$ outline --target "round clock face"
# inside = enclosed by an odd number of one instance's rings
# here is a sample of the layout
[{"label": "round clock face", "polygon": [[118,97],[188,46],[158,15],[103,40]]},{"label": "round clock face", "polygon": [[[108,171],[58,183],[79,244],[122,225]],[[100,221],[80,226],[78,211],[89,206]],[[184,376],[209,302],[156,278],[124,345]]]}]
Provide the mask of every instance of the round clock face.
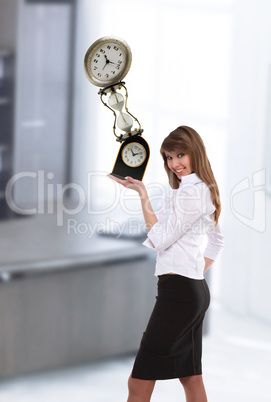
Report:
[{"label": "round clock face", "polygon": [[84,61],[84,68],[86,75],[90,82],[97,86],[104,87],[109,86],[121,81],[125,77],[129,70],[131,63],[132,56],[131,51],[127,43],[120,38],[112,37],[104,37],[99,39],[90,46],[86,53]]},{"label": "round clock face", "polygon": [[131,142],[124,147],[122,151],[122,159],[125,164],[131,167],[137,167],[139,166],[145,161],[146,157],[146,151],[144,147],[140,144],[136,142]]}]

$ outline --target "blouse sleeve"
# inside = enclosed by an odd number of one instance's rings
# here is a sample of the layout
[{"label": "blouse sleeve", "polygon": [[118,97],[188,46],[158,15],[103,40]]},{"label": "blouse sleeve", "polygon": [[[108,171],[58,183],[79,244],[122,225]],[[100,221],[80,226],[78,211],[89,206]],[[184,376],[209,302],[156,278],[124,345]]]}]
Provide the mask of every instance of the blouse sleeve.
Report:
[{"label": "blouse sleeve", "polygon": [[159,251],[167,249],[169,247],[186,233],[200,217],[214,213],[214,207],[211,201],[208,187],[204,188],[201,186],[186,186],[177,195],[172,197],[169,201],[169,205],[165,206],[168,208],[167,219],[158,220],[152,227],[148,233],[148,239],[142,244],[148,247]]},{"label": "blouse sleeve", "polygon": [[208,240],[207,245],[204,252],[204,257],[209,258],[213,260],[217,260],[216,259],[223,249],[224,247],[224,237],[221,232],[221,228],[219,222],[218,225],[211,230],[207,231],[207,238]]}]

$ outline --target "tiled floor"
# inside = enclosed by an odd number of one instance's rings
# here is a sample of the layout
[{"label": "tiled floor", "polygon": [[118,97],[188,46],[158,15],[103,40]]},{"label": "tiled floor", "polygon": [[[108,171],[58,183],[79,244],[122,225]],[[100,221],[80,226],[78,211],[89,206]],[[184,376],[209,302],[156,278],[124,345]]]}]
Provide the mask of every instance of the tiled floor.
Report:
[{"label": "tiled floor", "polygon": [[[271,367],[271,327],[252,318],[245,318],[237,316],[223,310],[220,306],[213,303],[211,307],[211,318],[209,334],[204,337],[204,349],[203,360],[204,378],[209,402],[271,402],[270,389]],[[115,360],[94,362],[88,365],[10,380],[0,382],[0,402],[125,402],[127,397],[126,383],[133,363],[134,356],[126,356]],[[186,401],[179,380],[157,381],[151,402],[177,402]]]}]

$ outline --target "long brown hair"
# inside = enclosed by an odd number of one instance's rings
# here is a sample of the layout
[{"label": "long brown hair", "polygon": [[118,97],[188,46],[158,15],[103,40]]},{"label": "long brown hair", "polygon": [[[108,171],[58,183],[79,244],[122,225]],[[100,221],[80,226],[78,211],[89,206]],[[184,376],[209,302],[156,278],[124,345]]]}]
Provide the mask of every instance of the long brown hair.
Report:
[{"label": "long brown hair", "polygon": [[165,153],[167,150],[168,152],[175,151],[190,155],[191,170],[203,181],[207,184],[211,192],[213,203],[216,209],[214,213],[214,218],[216,225],[217,225],[221,210],[221,206],[219,190],[207,155],[205,146],[201,137],[194,129],[186,126],[180,126],[169,134],[164,140],[161,146],[160,151],[164,161],[164,167],[168,175],[170,187],[174,189],[179,188],[180,181],[175,174],[168,168],[167,159]]}]

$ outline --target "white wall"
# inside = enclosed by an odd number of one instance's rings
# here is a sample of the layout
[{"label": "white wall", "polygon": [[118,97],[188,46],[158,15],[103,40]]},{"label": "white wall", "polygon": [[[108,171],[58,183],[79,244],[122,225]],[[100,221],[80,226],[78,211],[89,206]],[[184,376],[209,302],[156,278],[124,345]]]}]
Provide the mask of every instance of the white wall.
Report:
[{"label": "white wall", "polygon": [[[223,153],[227,131],[229,96],[231,26],[231,10],[232,0],[217,1],[211,0],[184,0],[168,2],[167,0],[154,1],[150,0],[140,0],[136,2],[102,0],[93,9],[89,2],[81,1],[81,15],[79,24],[84,33],[80,33],[86,50],[97,38],[107,35],[119,36],[126,40],[131,47],[133,58],[131,68],[125,79],[129,94],[128,108],[140,121],[144,130],[143,135],[150,145],[151,153],[149,164],[144,177],[145,183],[163,182],[166,186],[167,179],[159,152],[161,142],[167,134],[181,124],[189,125],[198,130],[206,144],[209,156],[219,184],[224,182],[224,160]],[[112,132],[113,116],[101,103],[97,94],[98,90],[83,77],[82,66],[78,64],[78,77],[80,73],[81,92],[80,125],[86,136],[85,149],[88,153],[88,159],[82,155],[83,166],[80,172],[94,170],[102,172],[111,172],[119,147]],[[109,199],[108,194],[110,184],[102,177],[97,180],[99,184],[96,193],[100,196],[99,203]],[[117,18],[112,18],[116,9],[121,10],[121,15]],[[80,64],[84,56],[81,51]],[[79,49],[83,49],[82,40]],[[79,129],[77,134],[83,136]]]},{"label": "white wall", "polygon": [[[235,0],[233,8],[233,33],[231,65],[229,129],[226,148],[227,156],[226,169],[227,173],[225,186],[224,213],[224,229],[226,240],[226,247],[222,258],[221,298],[224,304],[234,311],[243,314],[249,314],[264,320],[271,322],[271,310],[268,302],[269,286],[271,278],[271,265],[268,253],[271,242],[270,223],[270,212],[271,198],[265,193],[264,178],[265,170],[267,166],[266,153],[267,115],[271,110],[267,110],[267,90],[268,70],[271,63],[271,48],[270,44],[271,32],[271,3],[267,0],[255,1]],[[248,179],[250,188],[240,192],[241,184],[245,186]],[[259,179],[259,186],[253,188],[253,174],[255,179]],[[231,194],[236,193],[232,199],[231,206]]]}]

